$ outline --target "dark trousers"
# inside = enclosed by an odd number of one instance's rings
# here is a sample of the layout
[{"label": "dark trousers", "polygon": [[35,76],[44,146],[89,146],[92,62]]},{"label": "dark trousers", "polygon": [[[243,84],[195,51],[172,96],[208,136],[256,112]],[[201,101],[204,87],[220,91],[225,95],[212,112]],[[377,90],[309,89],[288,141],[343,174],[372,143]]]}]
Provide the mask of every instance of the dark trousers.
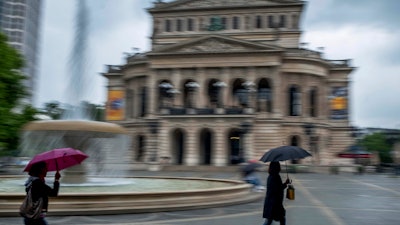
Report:
[{"label": "dark trousers", "polygon": [[43,218],[36,219],[32,219],[24,218],[24,224],[27,225],[48,225],[45,219]]},{"label": "dark trousers", "polygon": [[[286,220],[284,216],[280,221],[280,225],[286,225]],[[265,225],[271,225],[273,221],[272,219],[268,219],[267,218],[266,223],[263,224]]]}]

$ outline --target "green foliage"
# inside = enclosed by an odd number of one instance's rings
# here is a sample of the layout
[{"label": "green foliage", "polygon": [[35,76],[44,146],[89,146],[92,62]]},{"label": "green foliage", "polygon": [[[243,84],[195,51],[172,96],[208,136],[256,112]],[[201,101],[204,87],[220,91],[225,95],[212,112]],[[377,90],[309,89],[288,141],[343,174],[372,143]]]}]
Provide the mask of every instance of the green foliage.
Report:
[{"label": "green foliage", "polygon": [[44,114],[45,114],[54,120],[62,119],[61,118],[62,114],[64,113],[64,108],[63,110],[60,106],[60,103],[56,101],[52,101],[44,104],[45,108],[44,109]]},{"label": "green foliage", "polygon": [[393,146],[387,141],[385,135],[381,133],[375,133],[370,135],[369,135],[360,140],[360,145],[364,146],[367,150],[372,152],[374,151],[378,152],[381,162],[385,163],[389,163],[393,162],[391,157],[390,152]]},{"label": "green foliage", "polygon": [[[82,101],[82,106],[85,111],[84,113],[89,117],[89,119],[97,121],[104,121],[105,119],[105,112],[104,105],[100,105],[91,103],[86,101]],[[60,103],[56,101],[52,101],[44,104],[44,108],[42,110],[42,114],[44,114],[50,117],[55,120],[58,120],[62,118],[64,113],[66,112],[66,108],[62,108],[61,103]]]},{"label": "green foliage", "polygon": [[26,78],[21,74],[20,69],[22,69],[24,62],[22,57],[17,50],[7,44],[7,40],[6,36],[0,33],[0,155],[10,155],[14,153],[18,146],[21,127],[26,123],[34,119],[35,111],[37,110],[30,106],[21,106],[19,103],[21,99],[27,95],[23,82]]},{"label": "green foliage", "polygon": [[21,73],[20,70],[23,67],[24,63],[23,59],[19,52],[9,45],[8,44],[5,35],[0,33],[0,101],[1,115],[10,111],[17,105],[19,100],[27,95],[27,93],[23,84],[23,80],[26,79]]},{"label": "green foliage", "polygon": [[98,121],[104,121],[105,119],[105,109],[103,105],[101,105],[89,103],[88,112],[88,113],[93,120]]},{"label": "green foliage", "polygon": [[0,127],[1,125],[0,134],[0,140],[2,151],[0,151],[0,155],[15,155],[17,152],[18,146],[20,142],[20,138],[21,128],[27,123],[31,121],[36,120],[35,117],[38,111],[29,105],[23,107],[23,109],[18,113],[13,113],[0,116]]}]

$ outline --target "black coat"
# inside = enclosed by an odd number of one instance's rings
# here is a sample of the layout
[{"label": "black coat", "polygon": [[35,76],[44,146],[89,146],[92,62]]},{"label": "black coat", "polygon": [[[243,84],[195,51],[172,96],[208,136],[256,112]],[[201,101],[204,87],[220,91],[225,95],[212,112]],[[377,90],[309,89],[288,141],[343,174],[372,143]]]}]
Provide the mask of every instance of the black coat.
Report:
[{"label": "black coat", "polygon": [[272,219],[278,221],[284,217],[285,217],[285,210],[283,206],[284,190],[287,186],[287,185],[282,183],[282,180],[279,174],[270,174],[268,177],[267,182],[266,197],[265,197],[263,213],[263,218]]},{"label": "black coat", "polygon": [[28,193],[28,189],[31,188],[32,198],[33,201],[37,201],[39,198],[43,198],[44,205],[43,206],[43,211],[47,212],[48,206],[48,197],[54,197],[58,196],[59,186],[59,182],[54,181],[54,189],[49,186],[45,184],[45,182],[37,178],[36,179],[31,177],[27,182],[25,185],[26,185],[26,190]]}]

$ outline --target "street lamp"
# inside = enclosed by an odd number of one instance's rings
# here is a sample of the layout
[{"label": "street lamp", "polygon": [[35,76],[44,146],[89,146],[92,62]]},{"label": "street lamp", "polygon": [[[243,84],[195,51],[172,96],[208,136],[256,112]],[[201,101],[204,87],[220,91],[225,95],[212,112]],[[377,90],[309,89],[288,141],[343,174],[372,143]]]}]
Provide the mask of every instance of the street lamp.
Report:
[{"label": "street lamp", "polygon": [[196,82],[192,81],[190,82],[185,85],[188,89],[190,91],[194,91],[201,86]]},{"label": "street lamp", "polygon": [[167,95],[169,98],[173,98],[176,94],[180,94],[180,91],[174,88],[170,88],[172,89],[167,90]]}]

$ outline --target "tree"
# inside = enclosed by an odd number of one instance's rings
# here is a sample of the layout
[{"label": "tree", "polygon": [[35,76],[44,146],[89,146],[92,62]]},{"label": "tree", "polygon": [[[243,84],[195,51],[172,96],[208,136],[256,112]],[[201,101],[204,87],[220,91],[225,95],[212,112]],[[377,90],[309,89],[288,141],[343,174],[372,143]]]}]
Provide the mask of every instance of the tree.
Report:
[{"label": "tree", "polygon": [[86,107],[87,113],[91,119],[95,120],[96,121],[104,121],[105,119],[105,109],[103,105],[101,105],[90,103],[87,102],[87,106]]},{"label": "tree", "polygon": [[64,108],[63,110],[60,106],[60,103],[57,101],[53,101],[44,104],[44,114],[45,114],[54,120],[55,120],[61,119],[63,112],[64,114]]},{"label": "tree", "polygon": [[34,115],[38,111],[29,105],[22,106],[19,101],[28,94],[27,93],[23,82],[26,78],[22,74],[20,70],[24,65],[24,61],[20,53],[15,49],[9,45],[8,45],[6,36],[0,33],[0,155],[10,155],[16,150],[19,143],[20,130],[24,124],[34,119]]},{"label": "tree", "polygon": [[380,158],[382,163],[391,163],[392,161],[391,155],[390,152],[392,148],[392,146],[387,140],[384,134],[380,133],[373,133],[375,134],[368,135],[364,137],[364,138],[360,140],[360,145],[364,146],[368,151],[374,151],[378,152]]},{"label": "tree", "polygon": [[[105,112],[104,105],[100,105],[91,103],[87,101],[82,101],[80,106],[82,109],[84,113],[88,118],[87,119],[98,121],[104,121],[105,116]],[[58,120],[63,118],[68,111],[68,107],[71,107],[67,105],[62,106],[61,102],[56,101],[52,101],[44,104],[44,108],[42,110],[42,114],[44,114],[48,116],[54,120]]]},{"label": "tree", "polygon": [[5,115],[3,113],[8,113],[17,105],[19,100],[27,95],[27,93],[23,84],[23,80],[27,78],[21,74],[20,70],[24,65],[23,59],[20,53],[15,49],[9,45],[8,45],[6,36],[0,33],[0,108],[2,111],[1,115]]}]

